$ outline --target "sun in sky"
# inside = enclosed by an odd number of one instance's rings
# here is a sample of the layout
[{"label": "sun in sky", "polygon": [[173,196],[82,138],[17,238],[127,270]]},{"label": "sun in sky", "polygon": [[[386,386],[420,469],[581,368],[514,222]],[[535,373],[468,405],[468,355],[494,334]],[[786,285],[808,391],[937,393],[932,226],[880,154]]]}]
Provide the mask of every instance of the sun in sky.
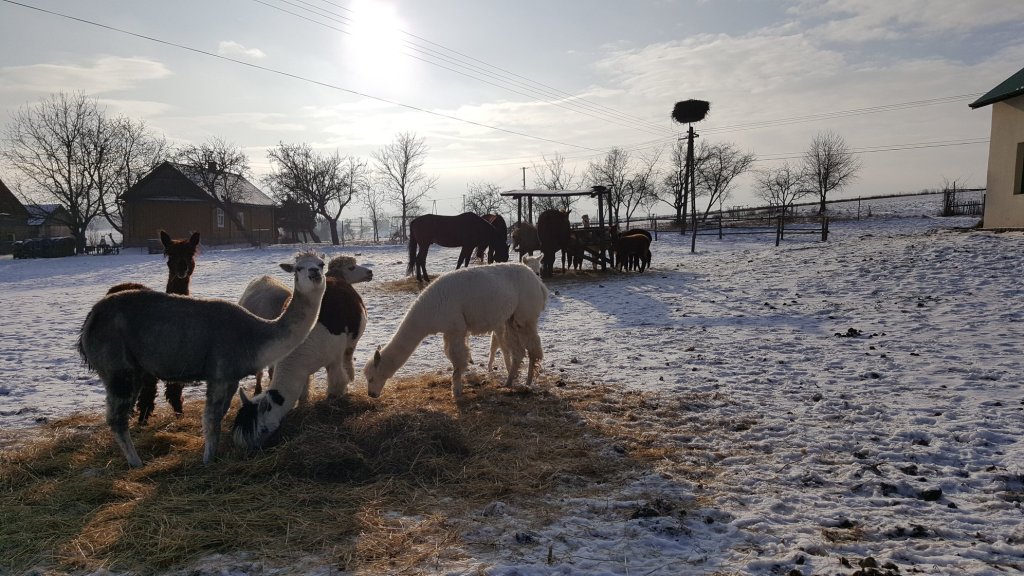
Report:
[{"label": "sun in sky", "polygon": [[405,52],[405,34],[394,6],[389,3],[371,0],[358,0],[352,3],[347,34],[343,36],[342,55],[347,68],[353,75],[354,85],[364,89],[396,90],[408,86],[412,60]]}]

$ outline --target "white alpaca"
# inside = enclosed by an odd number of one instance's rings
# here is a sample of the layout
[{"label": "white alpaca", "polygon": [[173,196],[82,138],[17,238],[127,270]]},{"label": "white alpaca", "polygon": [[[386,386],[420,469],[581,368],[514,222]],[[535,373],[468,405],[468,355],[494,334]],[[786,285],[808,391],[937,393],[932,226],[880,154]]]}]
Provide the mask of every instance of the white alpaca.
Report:
[{"label": "white alpaca", "polygon": [[288,354],[306,339],[316,322],[326,284],[323,275],[324,261],[314,253],[297,255],[293,263],[280,264],[282,268],[294,274],[294,294],[284,312],[274,320],[259,318],[236,304],[222,300],[192,298],[147,290],[129,290],[106,296],[94,305],[84,321],[77,346],[83,359],[102,379],[106,388],[107,422],[130,466],[142,466],[128,431],[129,414],[145,381],[152,378],[180,381],[206,380],[207,384],[205,413],[203,417],[204,463],[210,463],[216,451],[222,419],[242,378]]},{"label": "white alpaca", "polygon": [[368,393],[374,399],[380,395],[387,380],[403,365],[426,336],[437,333],[443,333],[445,354],[453,365],[452,393],[455,398],[461,397],[462,377],[468,365],[469,349],[466,342],[469,335],[493,332],[498,336],[507,359],[508,377],[506,384],[510,386],[516,379],[524,356],[530,357],[526,385],[531,385],[543,354],[537,328],[540,315],[546,305],[548,290],[534,272],[524,265],[516,263],[504,263],[460,269],[440,276],[424,289],[405,315],[397,331],[387,345],[377,351],[364,367]]},{"label": "white alpaca", "polygon": [[[327,285],[317,323],[302,344],[275,364],[271,373],[271,381],[266,392],[259,391],[251,400],[239,389],[242,405],[235,417],[232,433],[237,446],[250,449],[260,449],[278,428],[285,415],[299,402],[306,402],[313,380],[313,375],[321,368],[326,368],[328,397],[342,396],[355,376],[353,358],[354,350],[365,329],[367,321],[366,309],[361,298],[350,284],[372,280],[372,271],[357,264],[351,256],[337,256],[328,264]],[[276,317],[292,294],[288,287],[268,275],[250,282],[239,301],[241,306],[262,317]]]},{"label": "white alpaca", "polygon": [[[501,347],[502,342],[496,331],[491,337],[490,349],[487,368],[488,372],[492,371],[496,353]],[[541,264],[542,256],[537,256],[523,255],[521,258],[522,263],[527,266],[539,277],[541,273]],[[503,356],[506,366],[506,371],[511,369],[509,363],[510,358],[507,353],[503,349]]]}]

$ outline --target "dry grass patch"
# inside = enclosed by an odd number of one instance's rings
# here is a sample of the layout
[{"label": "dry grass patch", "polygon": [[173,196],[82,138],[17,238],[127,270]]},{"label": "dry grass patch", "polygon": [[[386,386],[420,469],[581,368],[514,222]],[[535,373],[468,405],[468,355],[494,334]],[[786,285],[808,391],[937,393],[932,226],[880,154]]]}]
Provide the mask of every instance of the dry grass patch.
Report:
[{"label": "dry grass patch", "polygon": [[323,398],[288,415],[275,447],[249,456],[233,448],[226,433],[216,462],[202,466],[201,404],[191,402],[183,419],[175,419],[161,405],[147,427],[131,430],[145,468],[129,470],[99,415],[74,417],[48,425],[41,440],[0,454],[0,573],[18,573],[33,567],[79,570],[114,569],[148,574],[182,567],[210,554],[252,551],[269,564],[286,565],[316,557],[341,569],[375,572],[422,567],[458,557],[458,532],[450,520],[468,515],[499,499],[523,508],[543,507],[545,497],[560,493],[579,495],[605,488],[630,471],[671,462],[675,455],[651,426],[658,418],[644,397],[600,386],[578,386],[547,380],[532,391],[503,389],[493,378],[477,375],[469,380],[462,401],[453,401],[448,377],[425,376],[391,382],[380,400],[371,400],[357,391],[335,402]]}]

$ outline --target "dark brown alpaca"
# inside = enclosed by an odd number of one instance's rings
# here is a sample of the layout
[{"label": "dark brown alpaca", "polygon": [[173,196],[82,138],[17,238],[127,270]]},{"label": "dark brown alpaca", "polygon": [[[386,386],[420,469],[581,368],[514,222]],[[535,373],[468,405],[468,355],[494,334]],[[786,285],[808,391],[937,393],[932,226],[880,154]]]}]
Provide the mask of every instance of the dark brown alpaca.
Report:
[{"label": "dark brown alpaca", "polygon": [[[174,240],[162,229],[160,235],[168,265],[168,277],[166,288],[168,294],[190,295],[190,279],[195,267],[195,258],[200,240],[200,232],[195,232],[186,240]],[[148,379],[143,383],[138,402],[139,424],[144,425],[155,408],[155,400],[157,389],[157,379]],[[167,381],[165,385],[165,398],[172,407],[176,415],[183,415],[183,389],[186,383]]]}]

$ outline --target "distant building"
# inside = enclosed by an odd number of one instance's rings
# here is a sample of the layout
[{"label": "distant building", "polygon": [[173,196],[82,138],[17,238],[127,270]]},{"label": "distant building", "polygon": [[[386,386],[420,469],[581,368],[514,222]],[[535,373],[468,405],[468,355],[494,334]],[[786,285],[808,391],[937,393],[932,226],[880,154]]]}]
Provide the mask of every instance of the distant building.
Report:
[{"label": "distant building", "polygon": [[[0,179],[0,242],[5,246],[12,242],[27,239],[30,231],[28,225],[29,212],[15,196],[7,186]],[[0,249],[0,253],[9,253],[9,250]]]},{"label": "distant building", "polygon": [[984,227],[991,229],[1015,228],[1024,230],[1024,159],[1024,67],[974,102],[969,105],[974,109],[992,105],[991,133],[987,176],[987,187],[983,220]]},{"label": "distant building", "polygon": [[[187,167],[164,161],[125,193],[124,219],[123,226],[124,246],[146,246],[150,240],[158,238],[159,229],[166,230],[173,238],[186,238],[193,232],[200,232],[203,244],[210,245],[247,243],[248,239],[205,189],[199,179],[189,178]],[[233,205],[242,224],[249,232],[254,242],[274,243],[278,242],[275,202],[246,179],[240,178]]]}]

